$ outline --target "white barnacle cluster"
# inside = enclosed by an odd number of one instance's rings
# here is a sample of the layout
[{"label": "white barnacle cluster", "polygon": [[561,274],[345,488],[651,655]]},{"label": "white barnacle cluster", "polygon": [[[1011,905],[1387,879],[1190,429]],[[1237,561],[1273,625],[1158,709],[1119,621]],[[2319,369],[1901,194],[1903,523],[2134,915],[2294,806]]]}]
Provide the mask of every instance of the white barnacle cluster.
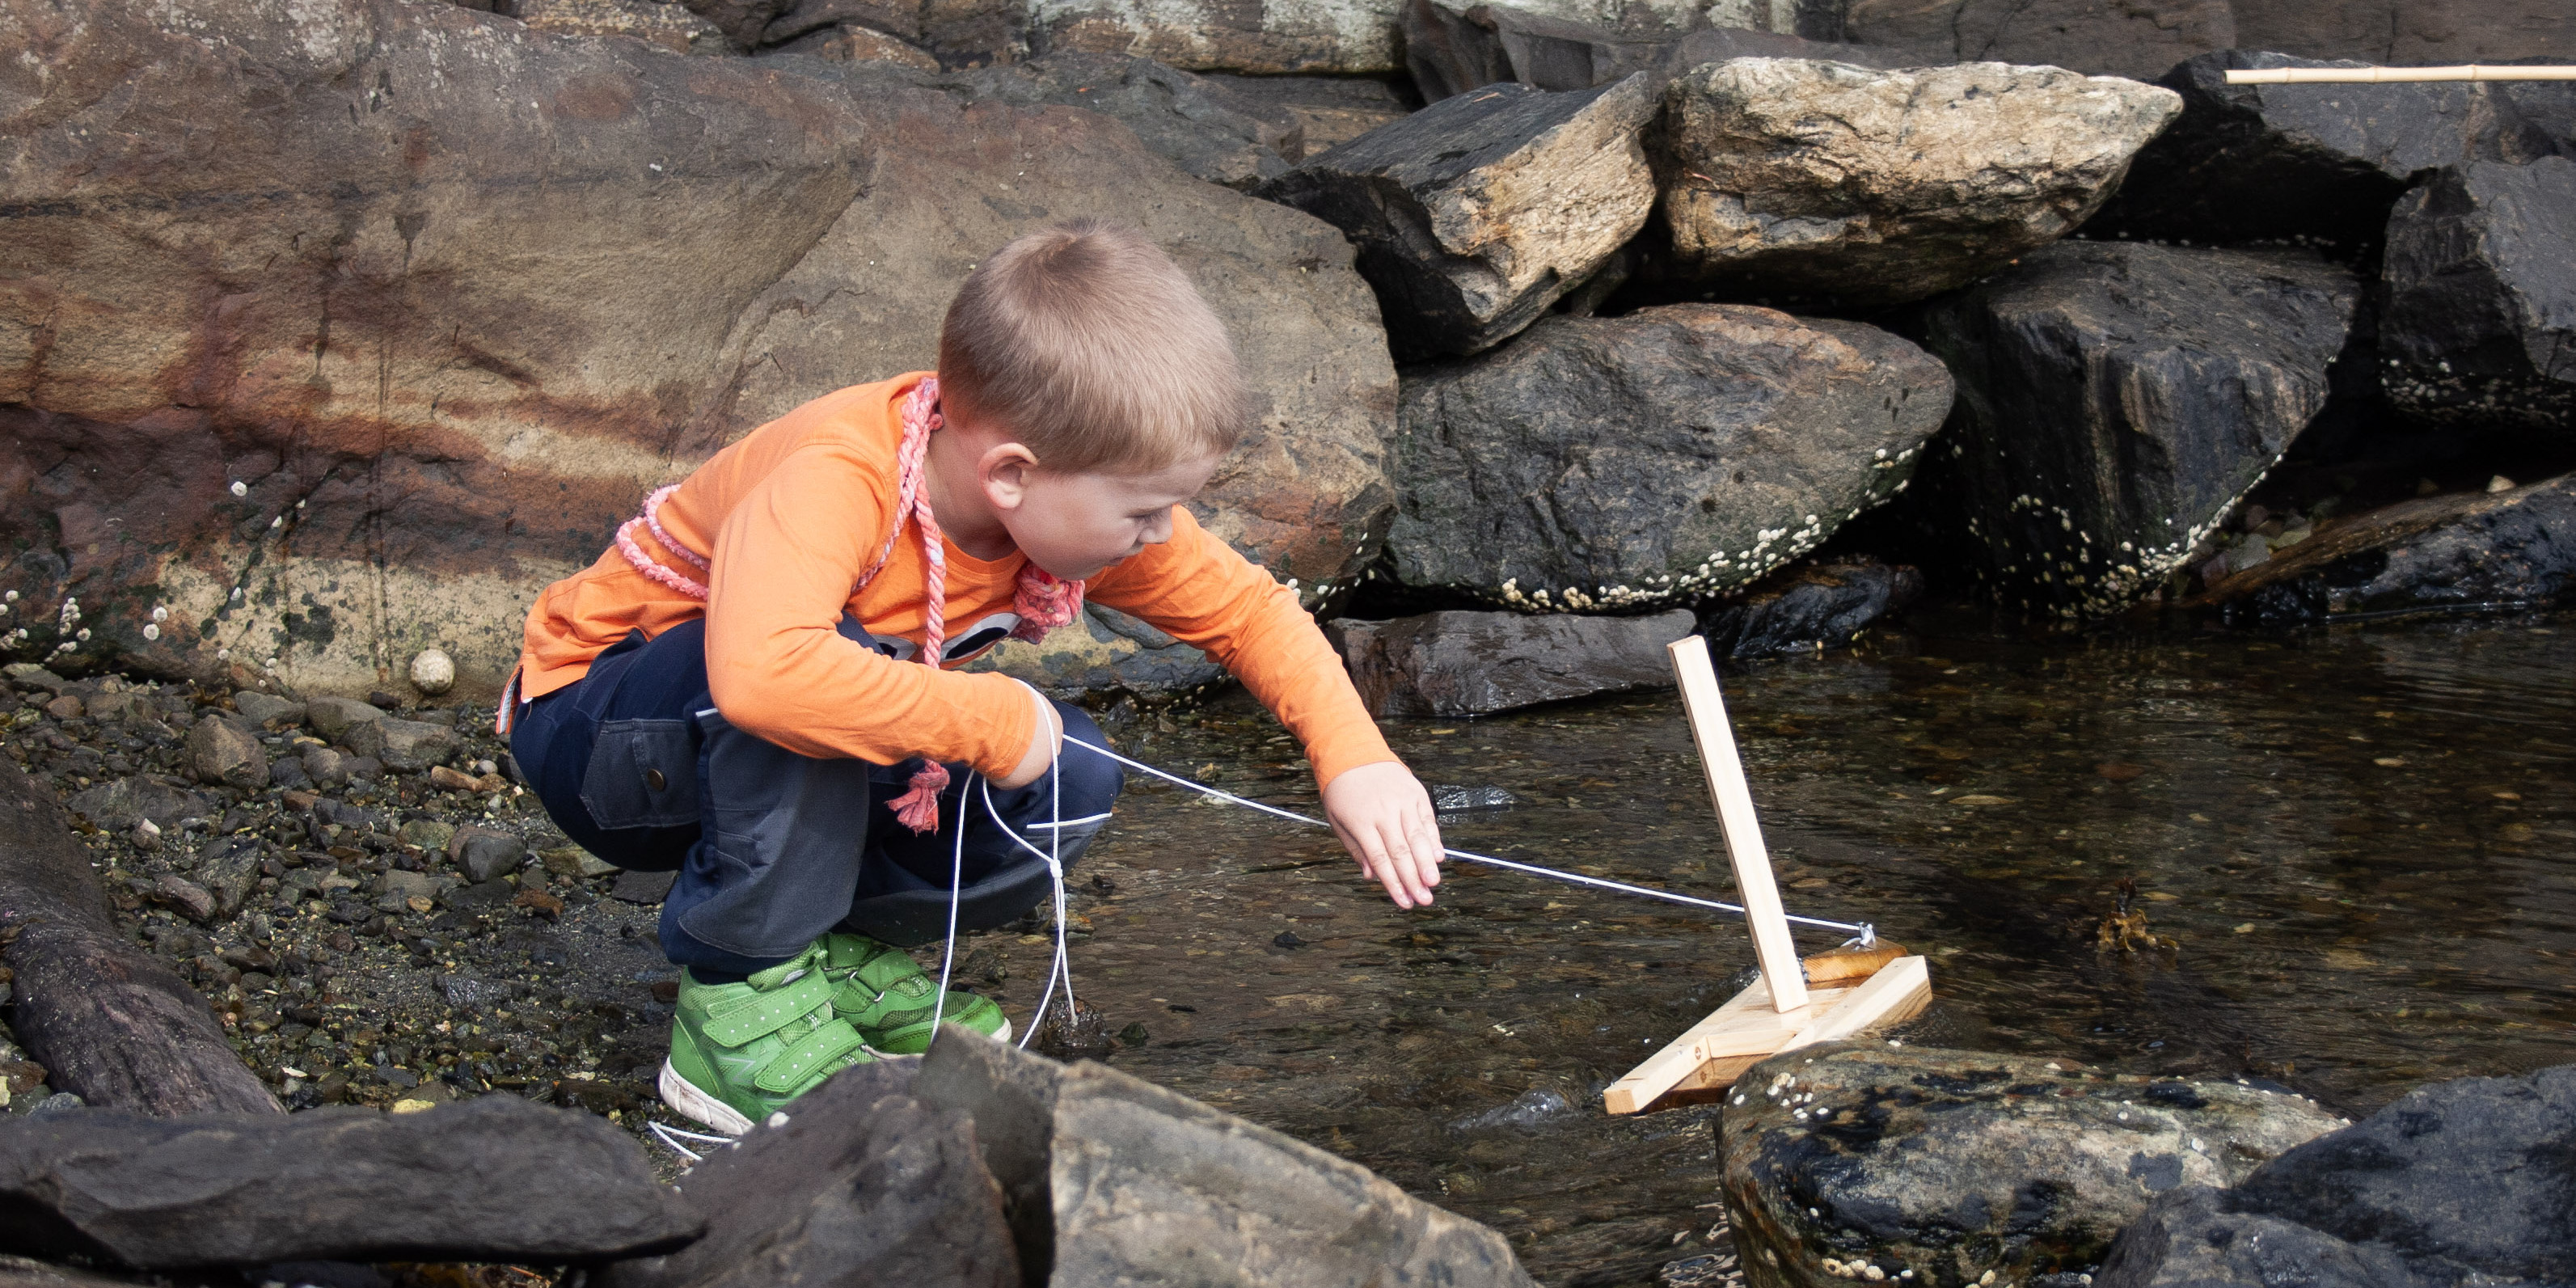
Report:
[{"label": "white barnacle cluster", "polygon": [[[2038,522],[2018,525],[2030,545],[1999,571],[2049,589],[2020,597],[2023,609],[2041,609],[2066,618],[2112,615],[2125,610],[2183,563],[2263,479],[2277,458],[2255,473],[2235,495],[2209,511],[2204,519],[2188,527],[2178,527],[2175,515],[2163,516],[2163,526],[2172,530],[2169,539],[2155,542],[2141,533],[2115,539],[2106,535],[2097,546],[2093,533],[2077,525],[2074,513],[2031,493],[2017,496],[2008,508],[2013,515],[2032,515]],[[2048,541],[2051,518],[2059,538]],[[1969,530],[1987,536],[1972,518]]]}]

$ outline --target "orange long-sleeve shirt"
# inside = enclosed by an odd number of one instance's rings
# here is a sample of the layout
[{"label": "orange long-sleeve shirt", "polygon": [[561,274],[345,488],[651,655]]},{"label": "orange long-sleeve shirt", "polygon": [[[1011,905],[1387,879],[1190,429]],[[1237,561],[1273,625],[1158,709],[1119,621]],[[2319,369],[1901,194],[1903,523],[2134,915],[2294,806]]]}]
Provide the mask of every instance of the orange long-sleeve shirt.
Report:
[{"label": "orange long-sleeve shirt", "polygon": [[[1018,683],[998,674],[936,669],[910,661],[923,642],[928,564],[917,531],[908,524],[885,566],[859,587],[893,523],[900,401],[928,372],[819,397],[754,431],[701,465],[662,505],[658,519],[674,539],[711,556],[712,570],[701,575],[643,533],[637,543],[676,572],[706,581],[711,597],[700,603],[645,576],[613,545],[587,570],[547,587],[532,608],[525,630],[520,694],[537,698],[580,680],[596,656],[636,628],[651,637],[703,614],[710,686],[716,706],[733,725],[801,754],[895,762],[913,755],[963,762],[988,775],[1013,770],[1035,734],[1035,713]],[[1113,565],[1086,584],[1088,599],[1132,614],[1205,651],[1229,669],[1305,743],[1319,784],[1356,765],[1394,759],[1323,636],[1290,592],[1177,509],[1171,540]],[[960,665],[1000,640],[1024,556],[979,560],[946,544],[946,668]],[[837,633],[843,613],[853,614],[878,641],[876,648]]]}]

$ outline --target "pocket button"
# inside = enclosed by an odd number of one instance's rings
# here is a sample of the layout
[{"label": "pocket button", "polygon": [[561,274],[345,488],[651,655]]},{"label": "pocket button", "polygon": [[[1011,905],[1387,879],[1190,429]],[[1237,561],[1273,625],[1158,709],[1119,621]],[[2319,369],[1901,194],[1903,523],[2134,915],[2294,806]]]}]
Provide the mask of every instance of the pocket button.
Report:
[{"label": "pocket button", "polygon": [[657,768],[647,768],[644,773],[645,784],[652,790],[658,792],[664,790],[667,786],[667,779],[663,772]]}]

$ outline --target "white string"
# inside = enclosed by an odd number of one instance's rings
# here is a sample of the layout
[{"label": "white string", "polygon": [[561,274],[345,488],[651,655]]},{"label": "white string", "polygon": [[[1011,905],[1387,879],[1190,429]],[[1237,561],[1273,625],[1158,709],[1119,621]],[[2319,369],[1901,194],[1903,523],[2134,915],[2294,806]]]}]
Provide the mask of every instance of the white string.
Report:
[{"label": "white string", "polygon": [[[1445,855],[1555,880],[1586,885],[1649,898],[1744,915],[1742,906],[1463,851],[1444,847]],[[1168,772],[1066,734],[1064,741],[1193,791],[1294,822],[1317,827],[1330,827],[1327,822],[1235,795]],[[1861,947],[1875,945],[1874,927],[1868,923],[1848,923],[1786,914],[1786,921],[1810,926],[1855,932]]]},{"label": "white string", "polygon": [[[981,793],[987,812],[1007,837],[1048,866],[1053,888],[1053,904],[1057,922],[1054,958],[1051,962],[1046,983],[1030,1023],[1029,1031],[1022,1036],[1019,1046],[1025,1048],[1046,1016],[1058,979],[1062,979],[1070,1016],[1072,993],[1069,969],[1068,933],[1065,924],[1066,896],[1059,854],[1039,850],[1022,837],[1004,820],[991,800],[988,782]],[[1052,829],[1051,847],[1060,847],[1061,826],[1059,821]],[[1060,786],[1056,806],[1060,814]]]},{"label": "white string", "polygon": [[677,1129],[655,1120],[648,1120],[648,1129],[663,1145],[686,1158],[692,1164],[702,1161],[704,1156],[679,1142],[685,1140],[707,1145],[732,1145],[737,1143],[734,1138]]},{"label": "white string", "polygon": [[[962,856],[965,830],[969,812],[966,808],[965,785],[961,780],[960,797],[955,814],[956,831],[952,862],[952,885],[945,942],[943,947],[942,966],[934,1005],[932,1041],[936,1042],[944,1010],[944,1002],[954,963],[958,910],[962,895]],[[968,776],[978,782],[982,779],[970,770]]]}]

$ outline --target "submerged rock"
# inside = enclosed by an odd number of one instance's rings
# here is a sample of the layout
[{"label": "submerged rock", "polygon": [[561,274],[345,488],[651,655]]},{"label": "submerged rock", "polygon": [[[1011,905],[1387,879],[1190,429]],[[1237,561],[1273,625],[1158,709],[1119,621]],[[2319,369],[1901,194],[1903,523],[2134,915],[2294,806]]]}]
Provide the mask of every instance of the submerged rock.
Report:
[{"label": "submerged rock", "polygon": [[2120,189],[2089,226],[2086,233],[2227,243],[2306,236],[2359,247],[2380,241],[2389,209],[2416,179],[2440,167],[2484,160],[2523,164],[2558,150],[2546,127],[2527,118],[2508,83],[2403,82],[2380,85],[2228,85],[2229,69],[2366,65],[2232,49],[2189,58],[2156,81],[2180,94],[2184,110],[2174,124],[2138,152]]},{"label": "submerged rock", "polygon": [[1342,227],[1359,248],[1358,267],[1376,289],[1398,359],[1479,352],[1521,331],[1567,291],[1582,283],[1643,227],[1656,195],[1638,136],[1656,110],[1653,86],[1642,75],[1599,89],[1551,93],[1502,84],[1447,100],[1309,160],[1259,192]]},{"label": "submerged rock", "polygon": [[1847,644],[1863,630],[1919,599],[1924,587],[1922,573],[1912,566],[1882,564],[1864,558],[1803,565],[1755,584],[1743,596],[1705,611],[1699,628],[1717,654],[1742,659],[1808,651]]},{"label": "submerged rock", "polygon": [[2380,324],[2385,383],[2392,403],[2423,416],[2463,424],[2509,423],[2565,441],[2576,438],[2576,160],[2554,155],[2525,165],[2478,163],[2444,169],[2398,202],[2388,222],[2383,274],[2387,296]]},{"label": "submerged rock", "polygon": [[1663,646],[1692,633],[1692,614],[1679,610],[1641,618],[1533,616],[1507,612],[1444,611],[1384,621],[1336,620],[1328,627],[1367,709],[1376,716],[1488,714],[1541,703],[1642,688],[1669,687],[1674,679]]},{"label": "submerged rock", "polygon": [[1718,1129],[1724,1204],[1750,1281],[1761,1284],[1816,1284],[1841,1279],[1934,1284],[2021,1283],[2041,1274],[2079,1274],[2100,1260],[2116,1235],[2157,1197],[2186,1185],[2230,1185],[2291,1148],[2336,1128],[2341,1121],[2307,1100],[2238,1083],[2107,1075],[2032,1058],[1862,1042],[1824,1045],[1785,1053],[1748,1069],[1727,1098]]},{"label": "submerged rock", "polygon": [[2541,605],[2576,600],[2576,474],[2501,492],[2455,494],[2418,499],[2328,522],[2307,540],[2263,562],[2238,570],[2209,586],[2200,602],[2223,604],[2231,621],[2268,626],[2306,625],[2337,615]]},{"label": "submerged rock", "polygon": [[2069,616],[2103,615],[2129,607],[2181,563],[2327,406],[2331,366],[2346,346],[2361,291],[2352,273],[2305,253],[2202,250],[2088,241],[2046,247],[1968,291],[1930,306],[1922,319],[1926,344],[1957,372],[1963,390],[1948,430],[1906,512],[1960,554],[2001,603]]},{"label": "submerged rock", "polygon": [[2072,230],[2093,214],[2126,172],[2131,157],[2181,109],[2174,92],[2129,81],[1997,63],[1880,71],[1827,61],[1748,58],[1694,68],[1671,82],[1652,150],[1675,262],[1684,271],[1738,298],[1767,295],[1881,305],[1916,300],[1963,285]]},{"label": "submerged rock", "polygon": [[2095,1279],[2095,1288],[2270,1288],[2284,1284],[2354,1285],[2358,1288],[2424,1288],[2471,1283],[2564,1283],[2576,1280],[2576,1175],[2563,1162],[2576,1154],[2576,1064],[2515,1078],[2467,1078],[2418,1088],[2366,1120],[2291,1149],[2226,1190],[2194,1187],[2165,1196],[2119,1238]]},{"label": "submerged rock", "polygon": [[1901,489],[1950,403],[1950,373],[1915,345],[1860,322],[1809,319],[1744,305],[1669,305],[1614,318],[1546,317],[1512,345],[1461,363],[1408,370],[1402,391],[1398,446],[1402,503],[1387,540],[1398,580],[1409,586],[1455,588],[1510,606],[1554,611],[1633,607],[1698,597],[1747,583],[1812,549],[1838,526]]}]

